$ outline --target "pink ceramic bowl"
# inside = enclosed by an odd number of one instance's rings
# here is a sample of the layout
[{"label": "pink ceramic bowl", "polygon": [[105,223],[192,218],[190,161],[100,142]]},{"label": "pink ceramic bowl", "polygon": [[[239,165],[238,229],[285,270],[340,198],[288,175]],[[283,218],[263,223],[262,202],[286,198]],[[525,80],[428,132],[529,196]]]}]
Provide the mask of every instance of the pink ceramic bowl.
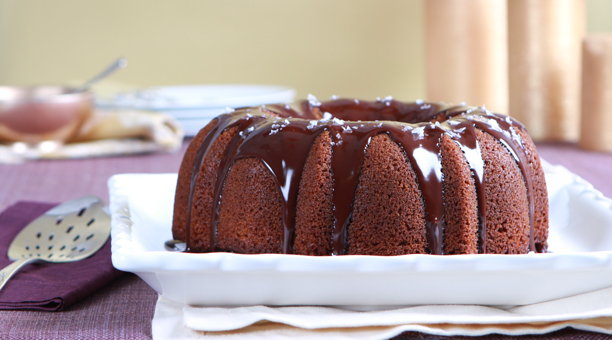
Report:
[{"label": "pink ceramic bowl", "polygon": [[15,142],[38,143],[44,141],[51,141],[66,142],[76,134],[83,123],[93,112],[93,95],[89,92],[81,92],[71,93],[72,88],[61,86],[0,86],[0,142]]}]

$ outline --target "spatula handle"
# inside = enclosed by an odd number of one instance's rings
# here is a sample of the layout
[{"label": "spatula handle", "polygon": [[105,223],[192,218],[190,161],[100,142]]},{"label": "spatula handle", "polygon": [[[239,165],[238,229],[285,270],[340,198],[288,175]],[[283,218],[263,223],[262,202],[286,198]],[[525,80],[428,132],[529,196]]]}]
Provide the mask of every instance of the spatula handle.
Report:
[{"label": "spatula handle", "polygon": [[26,265],[30,263],[35,262],[39,260],[38,258],[29,258],[25,259],[21,259],[14,262],[4,268],[0,272],[0,291],[9,279],[20,269]]}]

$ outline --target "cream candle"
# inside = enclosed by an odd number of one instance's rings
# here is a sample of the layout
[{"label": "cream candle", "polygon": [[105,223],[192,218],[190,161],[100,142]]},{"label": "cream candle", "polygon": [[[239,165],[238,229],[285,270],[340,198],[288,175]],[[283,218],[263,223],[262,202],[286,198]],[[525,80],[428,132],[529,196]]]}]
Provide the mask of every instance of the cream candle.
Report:
[{"label": "cream candle", "polygon": [[508,100],[507,9],[506,0],[427,0],[426,5],[426,66],[427,96],[429,100],[457,103],[466,102],[481,105],[498,112],[508,113]]},{"label": "cream candle", "polygon": [[509,75],[510,115],[525,124],[534,140],[578,141],[579,133],[581,62],[581,42],[585,29],[584,10],[584,0],[508,0],[509,46]]},{"label": "cream candle", "polygon": [[586,149],[600,151],[612,151],[612,33],[586,36],[583,42],[582,57],[582,105],[580,146]]}]

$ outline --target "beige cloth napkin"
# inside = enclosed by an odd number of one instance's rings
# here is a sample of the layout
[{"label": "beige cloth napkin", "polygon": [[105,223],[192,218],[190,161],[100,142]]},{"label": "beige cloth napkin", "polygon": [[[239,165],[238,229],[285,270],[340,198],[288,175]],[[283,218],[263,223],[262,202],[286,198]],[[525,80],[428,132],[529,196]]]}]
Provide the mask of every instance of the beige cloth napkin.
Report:
[{"label": "beige cloth napkin", "polygon": [[161,151],[162,152],[170,152],[178,150],[181,146],[184,135],[183,127],[170,115],[153,111],[116,109],[114,110],[96,110],[93,114],[81,127],[78,133],[66,144],[51,142],[44,142],[34,147],[29,147],[19,143],[9,145],[0,143],[0,163],[19,163],[27,160],[81,158],[144,153]]},{"label": "beige cloth napkin", "polygon": [[374,339],[389,338],[406,331],[415,331],[444,336],[461,335],[476,336],[494,333],[512,335],[548,333],[567,327],[596,332],[612,334],[612,287],[557,300],[530,305],[503,309],[486,306],[468,305],[438,305],[414,306],[389,310],[356,311],[325,307],[274,307],[258,306],[229,308],[188,306],[159,297],[152,323],[153,338],[157,340],[166,339],[185,339],[221,337],[242,339],[277,338],[307,338],[320,337],[328,339]]}]

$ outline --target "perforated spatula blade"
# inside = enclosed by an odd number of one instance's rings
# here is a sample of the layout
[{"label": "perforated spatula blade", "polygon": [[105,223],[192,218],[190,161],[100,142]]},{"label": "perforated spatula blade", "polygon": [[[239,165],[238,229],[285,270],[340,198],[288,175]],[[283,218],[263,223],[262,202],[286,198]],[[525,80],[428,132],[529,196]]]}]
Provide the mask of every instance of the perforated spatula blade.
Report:
[{"label": "perforated spatula blade", "polygon": [[8,257],[16,261],[0,271],[0,291],[4,286],[9,278],[22,267],[33,262],[42,261],[60,263],[77,261],[89,257],[97,251],[104,245],[110,234],[110,217],[104,209],[103,201],[95,196],[85,196],[61,204],[51,209],[26,226],[15,238],[8,249]]}]

